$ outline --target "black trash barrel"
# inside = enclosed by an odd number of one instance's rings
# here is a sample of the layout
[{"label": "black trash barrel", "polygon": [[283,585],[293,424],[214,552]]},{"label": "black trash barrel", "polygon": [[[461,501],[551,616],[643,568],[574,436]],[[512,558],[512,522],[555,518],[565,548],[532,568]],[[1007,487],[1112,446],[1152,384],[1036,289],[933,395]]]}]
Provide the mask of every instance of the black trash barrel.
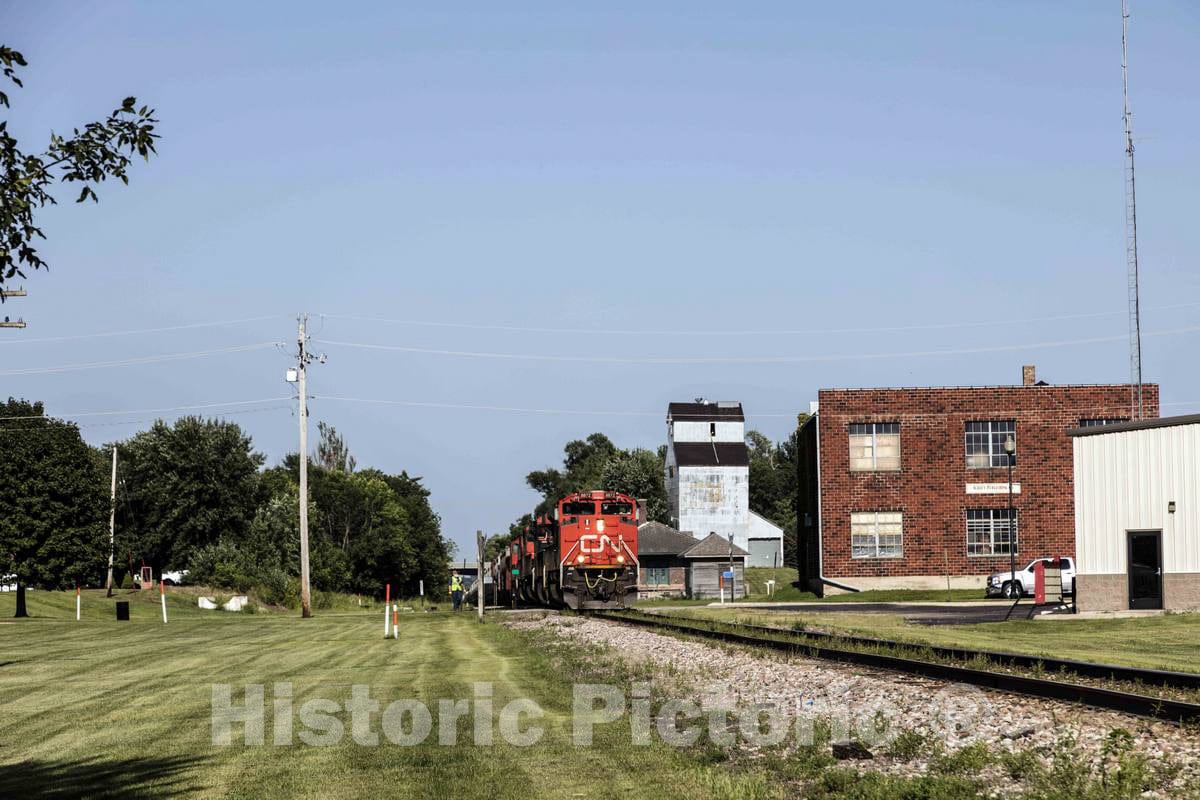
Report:
[{"label": "black trash barrel", "polygon": [[130,620],[129,601],[118,601],[116,604],[116,617],[118,621],[126,621]]}]

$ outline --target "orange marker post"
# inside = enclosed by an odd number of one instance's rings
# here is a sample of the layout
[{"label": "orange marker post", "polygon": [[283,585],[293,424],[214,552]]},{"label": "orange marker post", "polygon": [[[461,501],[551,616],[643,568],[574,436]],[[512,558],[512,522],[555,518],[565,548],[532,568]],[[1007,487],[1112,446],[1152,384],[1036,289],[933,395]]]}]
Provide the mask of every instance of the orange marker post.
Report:
[{"label": "orange marker post", "polygon": [[398,639],[398,603],[393,608],[393,632],[394,638]]}]

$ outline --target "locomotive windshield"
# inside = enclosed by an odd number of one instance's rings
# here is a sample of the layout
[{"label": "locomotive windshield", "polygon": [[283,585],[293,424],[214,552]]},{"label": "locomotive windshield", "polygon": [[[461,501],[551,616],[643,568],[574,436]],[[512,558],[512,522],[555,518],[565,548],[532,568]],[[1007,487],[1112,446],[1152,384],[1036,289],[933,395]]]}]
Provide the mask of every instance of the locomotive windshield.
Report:
[{"label": "locomotive windshield", "polygon": [[595,503],[586,501],[573,501],[564,503],[562,509],[562,513],[567,516],[595,515]]},{"label": "locomotive windshield", "polygon": [[619,501],[610,501],[601,503],[601,514],[608,515],[618,515],[627,516],[632,515],[633,508],[631,503]]}]

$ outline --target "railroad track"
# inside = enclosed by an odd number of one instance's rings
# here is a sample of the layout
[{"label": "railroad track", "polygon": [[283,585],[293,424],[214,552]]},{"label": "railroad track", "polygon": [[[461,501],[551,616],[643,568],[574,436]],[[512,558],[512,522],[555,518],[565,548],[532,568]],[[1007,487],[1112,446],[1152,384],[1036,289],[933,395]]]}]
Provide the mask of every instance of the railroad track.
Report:
[{"label": "railroad track", "polygon": [[[732,623],[683,621],[637,611],[593,612],[593,616],[612,621],[844,663],[857,664],[1029,696],[1058,700],[1176,722],[1200,722],[1200,704],[1061,680],[976,668],[947,661],[984,661],[1015,668],[1139,684],[1144,686],[1180,689],[1200,689],[1199,675],[994,652],[928,646],[878,639]],[[926,653],[946,661],[924,659],[914,656]]]}]

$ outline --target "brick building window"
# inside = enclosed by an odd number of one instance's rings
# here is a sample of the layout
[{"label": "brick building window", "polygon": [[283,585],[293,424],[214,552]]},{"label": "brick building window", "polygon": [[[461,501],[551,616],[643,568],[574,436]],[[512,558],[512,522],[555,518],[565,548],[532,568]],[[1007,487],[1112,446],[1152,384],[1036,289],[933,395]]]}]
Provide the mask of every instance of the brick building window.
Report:
[{"label": "brick building window", "polygon": [[901,512],[852,512],[851,517],[852,558],[895,558],[903,556],[903,516]]},{"label": "brick building window", "polygon": [[643,568],[644,580],[644,585],[650,586],[670,585],[669,568],[665,567],[653,568]]},{"label": "brick building window", "polygon": [[[1009,509],[966,509],[967,553],[970,556],[987,556],[1010,555],[1011,549],[1009,518]],[[1014,508],[1011,530],[1012,537],[1016,539],[1019,547],[1019,515]]]},{"label": "brick building window", "polygon": [[[1008,466],[1008,455],[1004,449],[1005,440],[1011,436],[1016,443],[1015,421],[1011,420],[967,421],[965,429],[966,466],[974,469]],[[1015,465],[1015,451],[1012,461]]]},{"label": "brick building window", "polygon": [[1108,417],[1104,418],[1085,418],[1080,420],[1080,427],[1084,428],[1101,426],[1126,422],[1130,421],[1129,418],[1113,417]]},{"label": "brick building window", "polygon": [[849,439],[850,457],[849,462],[851,471],[891,471],[900,469],[900,423],[869,423],[851,424]]}]

